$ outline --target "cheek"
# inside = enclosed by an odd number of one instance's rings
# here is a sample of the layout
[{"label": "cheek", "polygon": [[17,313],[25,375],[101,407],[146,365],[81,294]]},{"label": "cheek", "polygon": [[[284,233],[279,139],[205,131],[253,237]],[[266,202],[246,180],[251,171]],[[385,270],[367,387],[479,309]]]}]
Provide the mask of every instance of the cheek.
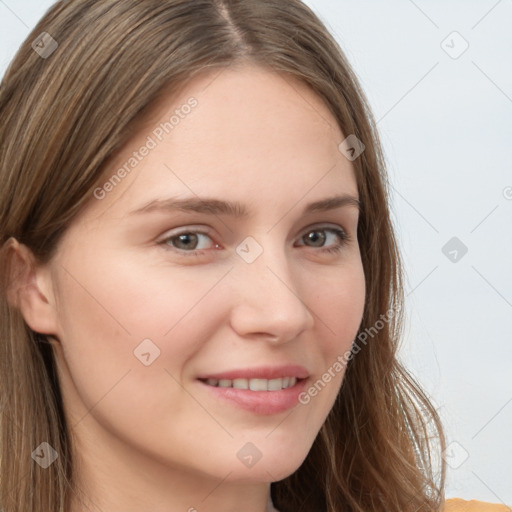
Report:
[{"label": "cheek", "polygon": [[144,388],[154,384],[156,389],[182,379],[182,369],[216,329],[216,307],[220,312],[219,301],[214,288],[224,273],[181,272],[177,269],[148,271],[140,262],[125,261],[117,265],[103,266],[99,271],[86,261],[110,261],[106,258],[96,258],[81,258],[82,264],[68,265],[59,286],[62,299],[59,311],[65,359],[76,386],[81,386],[87,406],[91,405],[127,373],[132,384],[130,401],[135,401]]},{"label": "cheek", "polygon": [[[101,350],[131,351],[144,339],[160,340],[162,349],[166,348],[167,341],[176,330],[191,326],[191,314],[201,307],[201,301],[219,280],[222,274],[183,271],[178,268],[146,268],[143,262],[125,261],[117,265],[111,263],[109,268],[103,265],[100,272],[92,266],[74,264],[79,270],[64,276],[61,293],[63,297],[62,317],[65,324],[64,328],[68,333],[79,330],[78,335],[95,333],[94,339],[89,340]],[[207,322],[208,315],[202,320]],[[183,347],[176,347],[177,352]],[[95,260],[103,259],[96,256]]]},{"label": "cheek", "polygon": [[310,294],[316,299],[311,304],[311,309],[317,313],[316,320],[315,343],[320,355],[321,361],[318,367],[320,372],[299,400],[302,405],[315,407],[318,412],[314,420],[319,422],[318,429],[326,418],[332,407],[343,382],[348,359],[361,322],[365,303],[365,281],[363,268],[359,261],[339,274],[336,280],[332,278],[323,282],[323,293]]},{"label": "cheek", "polygon": [[183,389],[189,375],[185,373],[187,363],[213,334],[217,328],[215,310],[220,302],[214,286],[221,276],[187,278],[187,273],[167,270],[166,275],[173,277],[167,282],[161,272],[156,272],[151,276],[125,264],[105,270],[100,274],[91,267],[75,265],[81,270],[64,276],[60,285],[63,300],[60,315],[62,331],[62,358],[66,364],[60,368],[63,395],[71,422],[84,429],[94,429],[94,419],[116,436],[140,445],[141,450],[161,451],[161,443],[165,441],[170,449],[177,450],[171,439],[178,439],[186,432],[205,424],[205,410]]},{"label": "cheek", "polygon": [[350,347],[357,333],[363,314],[365,302],[365,280],[362,265],[359,261],[339,272],[339,277],[333,278],[333,272],[330,279],[323,282],[323,292],[312,294],[315,298],[315,309],[318,313],[317,323],[325,334],[322,338],[324,353],[332,359],[339,355],[340,350],[344,351]]}]

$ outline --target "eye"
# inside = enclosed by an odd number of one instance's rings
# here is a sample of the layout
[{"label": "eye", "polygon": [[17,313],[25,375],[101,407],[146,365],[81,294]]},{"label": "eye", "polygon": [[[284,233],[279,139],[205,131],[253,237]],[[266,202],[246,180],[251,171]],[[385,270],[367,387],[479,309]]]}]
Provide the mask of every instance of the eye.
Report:
[{"label": "eye", "polygon": [[[323,227],[314,228],[306,233],[300,240],[306,240],[315,244],[313,247],[321,247],[322,252],[335,253],[341,251],[351,239],[345,231],[339,228],[327,227],[323,226]],[[323,246],[328,237],[323,233],[328,233],[333,237],[338,239],[338,243],[332,246],[324,247]]]},{"label": "eye", "polygon": [[[167,237],[158,243],[166,248],[172,250],[183,256],[201,256],[205,250],[208,250],[208,241],[205,246],[201,244],[201,239],[209,239],[214,249],[221,247],[205,232],[188,229],[188,230],[177,233]],[[321,252],[336,253],[342,250],[351,239],[345,231],[339,228],[329,227],[325,226],[311,229],[299,239],[315,244],[307,247],[318,248]],[[329,238],[337,239],[338,243],[324,247]],[[306,244],[298,244],[301,246]]]},{"label": "eye", "polygon": [[[187,256],[192,255],[197,256],[199,255],[198,251],[207,249],[207,247],[199,247],[201,244],[201,237],[207,238],[213,241],[207,233],[192,230],[188,230],[173,235],[166,238],[159,243],[170,247],[184,253],[190,253],[183,255]],[[214,244],[217,249],[219,244]]]}]

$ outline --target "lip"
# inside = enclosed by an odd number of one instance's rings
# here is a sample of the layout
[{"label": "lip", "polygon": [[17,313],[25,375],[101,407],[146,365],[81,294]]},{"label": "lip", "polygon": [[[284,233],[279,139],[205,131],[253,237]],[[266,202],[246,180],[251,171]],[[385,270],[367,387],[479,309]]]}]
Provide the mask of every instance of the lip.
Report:
[{"label": "lip", "polygon": [[[304,366],[291,364],[275,366],[262,366],[243,369],[235,369],[217,373],[199,375],[197,379],[206,379],[210,378],[215,379],[226,379],[233,380],[237,378],[255,379],[257,378],[270,380],[282,377],[294,377],[298,379],[304,379],[308,378],[310,374]],[[280,392],[271,392],[275,394]]]},{"label": "lip", "polygon": [[[211,386],[201,380],[197,380],[200,386],[216,398],[224,401],[229,404],[256,414],[263,415],[271,415],[283,412],[294,407],[299,403],[298,399],[300,394],[304,391],[309,378],[302,378],[296,382],[294,386],[278,391],[255,391],[233,388],[227,388]],[[223,373],[217,375],[224,375],[233,374],[233,372]],[[239,375],[238,372],[234,378]]]}]

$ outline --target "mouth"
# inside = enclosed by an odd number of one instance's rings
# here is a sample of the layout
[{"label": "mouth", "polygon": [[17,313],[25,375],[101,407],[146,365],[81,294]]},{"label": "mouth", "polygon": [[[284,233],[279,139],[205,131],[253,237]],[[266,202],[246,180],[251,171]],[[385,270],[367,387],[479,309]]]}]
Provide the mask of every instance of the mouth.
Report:
[{"label": "mouth", "polygon": [[309,378],[283,377],[282,378],[268,379],[253,378],[249,379],[243,378],[228,379],[200,378],[196,380],[210,399],[214,399],[217,405],[228,405],[259,415],[275,415],[286,411],[299,404],[299,396],[304,390]]}]

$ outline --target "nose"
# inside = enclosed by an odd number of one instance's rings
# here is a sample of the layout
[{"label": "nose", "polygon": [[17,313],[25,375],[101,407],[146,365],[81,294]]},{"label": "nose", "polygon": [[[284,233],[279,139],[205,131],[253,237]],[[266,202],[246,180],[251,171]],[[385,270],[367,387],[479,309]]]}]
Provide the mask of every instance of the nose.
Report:
[{"label": "nose", "polygon": [[[275,249],[271,250],[267,247],[255,261],[248,263],[241,259],[237,261],[236,268],[232,273],[234,283],[233,309],[231,315],[231,327],[242,337],[263,337],[268,338],[275,342],[283,343],[296,338],[304,331],[312,327],[314,322],[313,315],[307,304],[307,297],[302,286],[302,281],[297,274],[300,270],[300,264],[291,269],[283,250]],[[309,279],[303,280],[306,284]]]}]

